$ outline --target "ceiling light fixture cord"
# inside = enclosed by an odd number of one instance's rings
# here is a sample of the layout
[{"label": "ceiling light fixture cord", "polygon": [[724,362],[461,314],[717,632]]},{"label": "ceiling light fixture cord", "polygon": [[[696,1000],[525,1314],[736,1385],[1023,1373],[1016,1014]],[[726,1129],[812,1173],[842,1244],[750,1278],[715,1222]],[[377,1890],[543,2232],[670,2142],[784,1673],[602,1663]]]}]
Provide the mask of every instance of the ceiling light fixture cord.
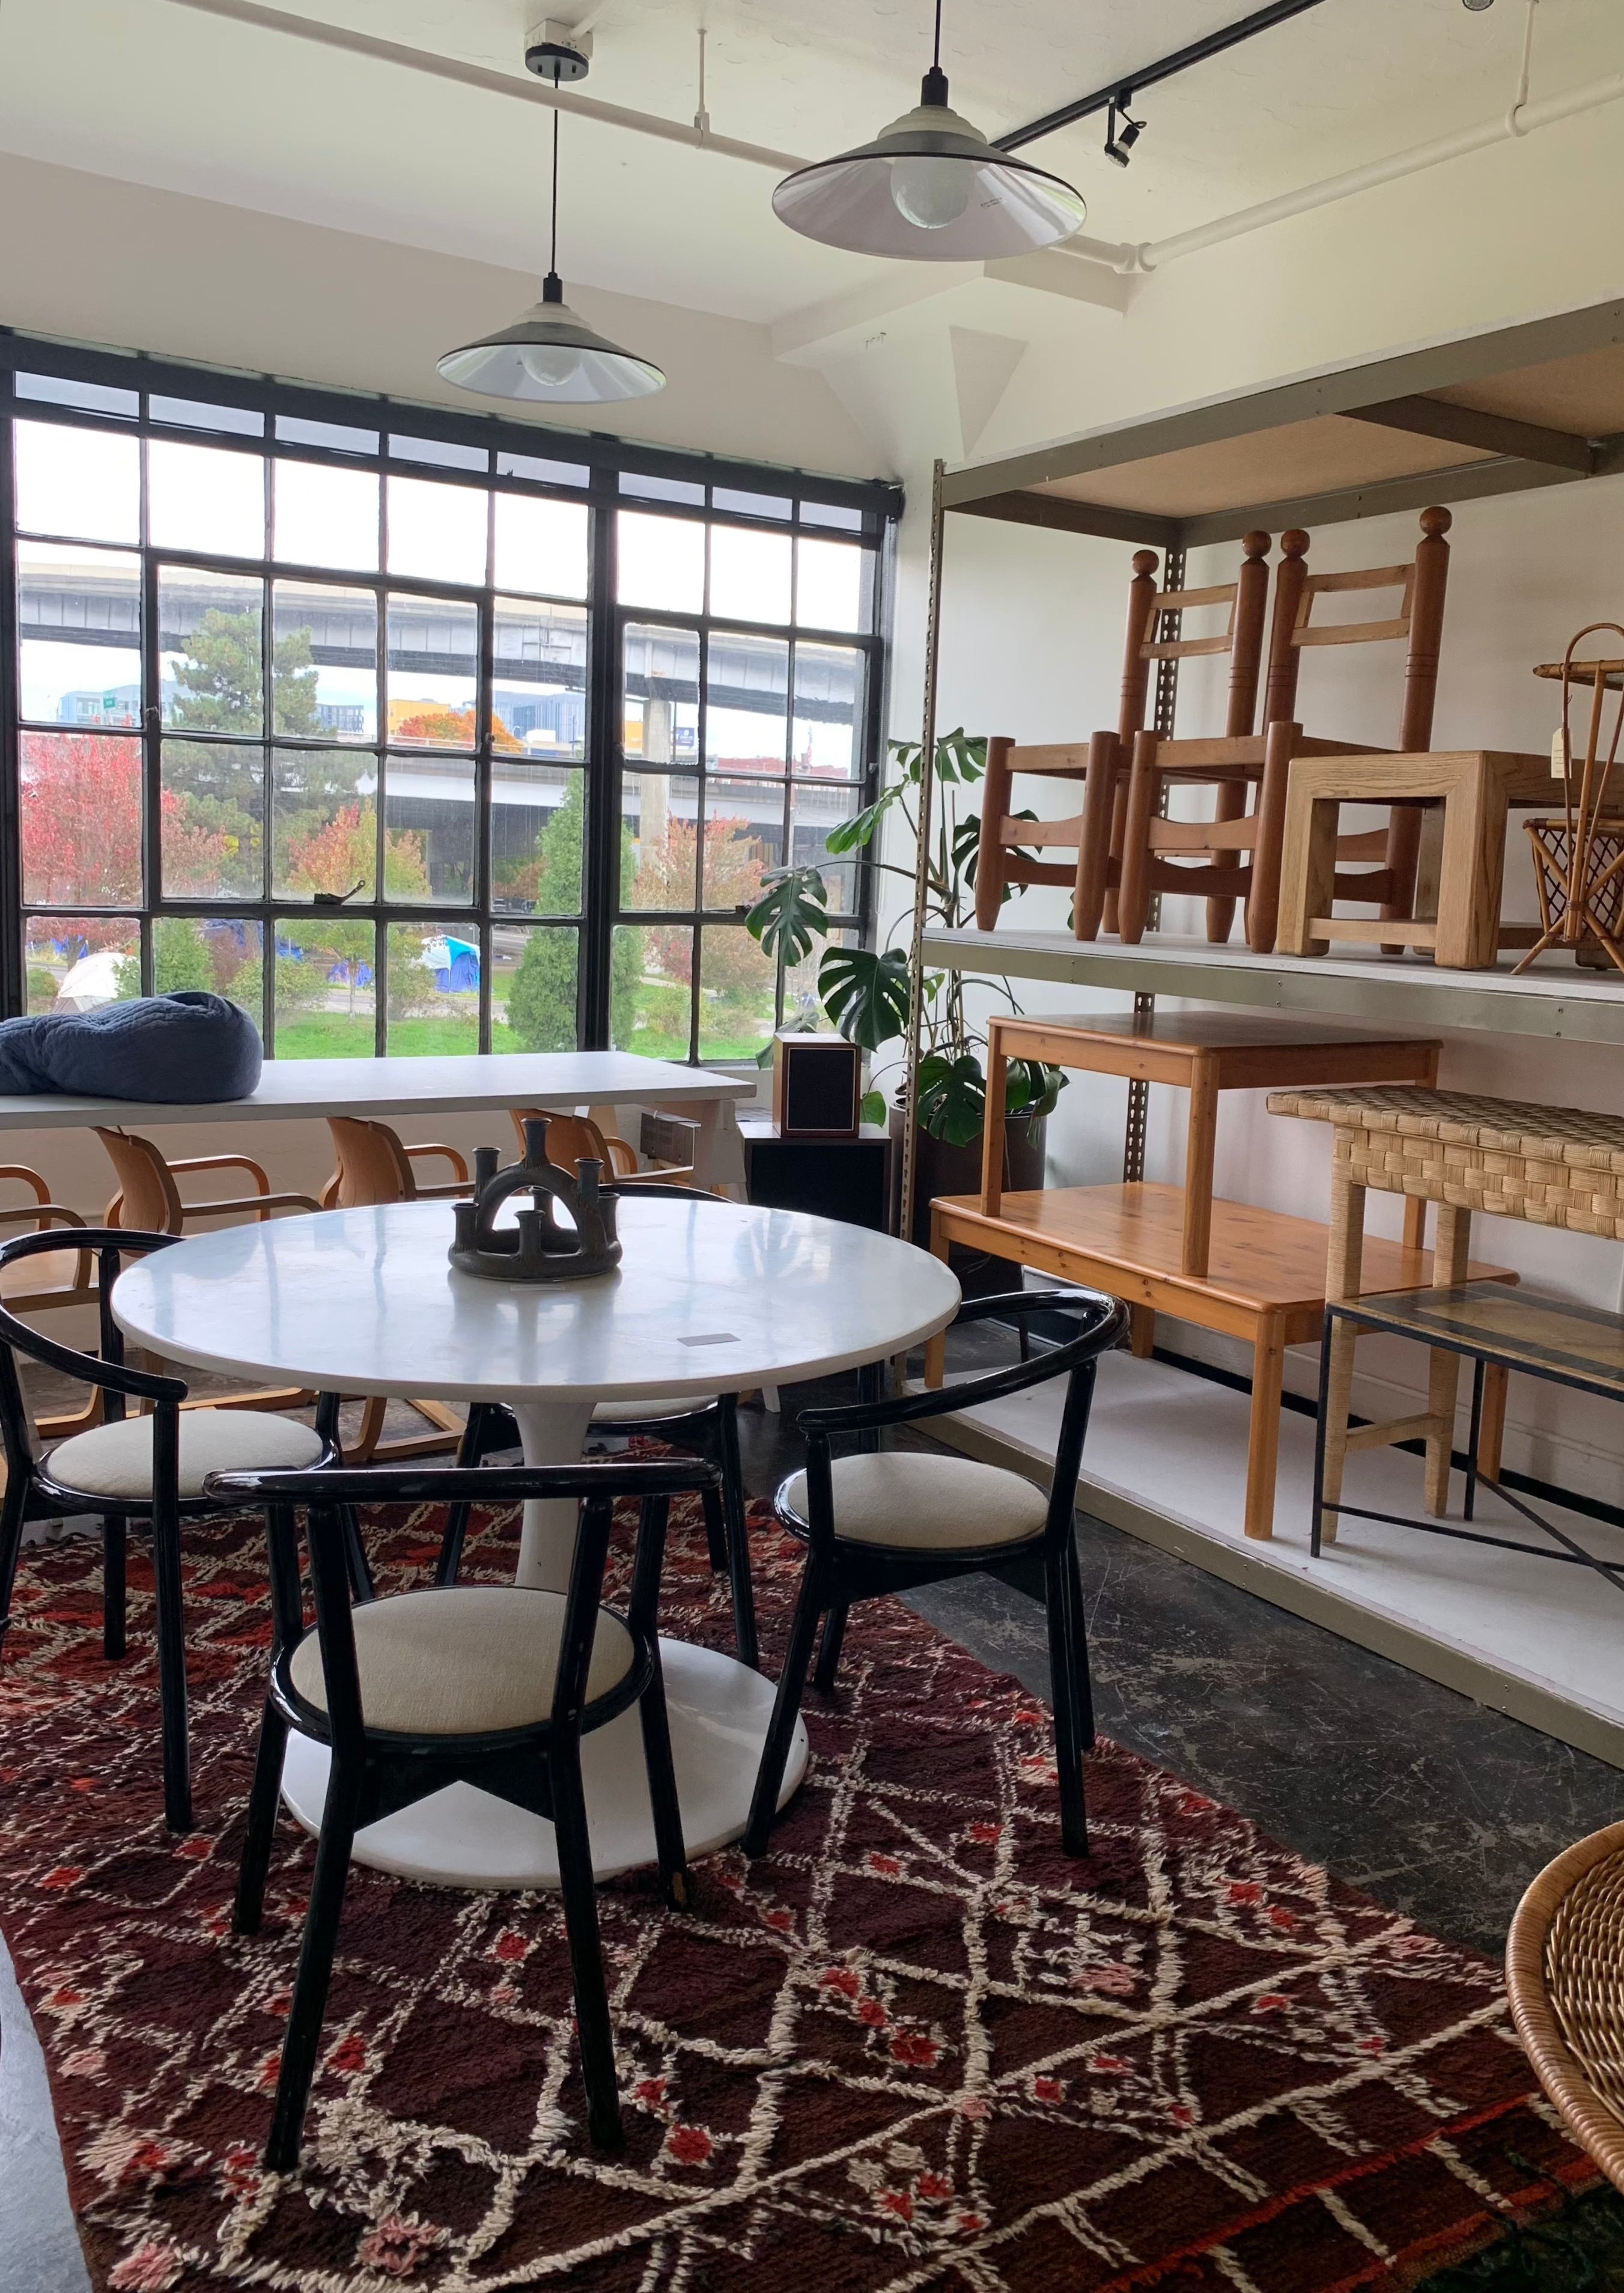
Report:
[{"label": "ceiling light fixture cord", "polygon": [[[557,248],[560,110],[554,107],[553,117],[552,184],[551,190],[551,233],[549,272],[555,275],[557,271],[556,254]],[[555,64],[553,73],[555,92],[559,85],[559,71]]]},{"label": "ceiling light fixture cord", "polygon": [[940,69],[941,27],[942,0],[935,0],[933,67]]}]

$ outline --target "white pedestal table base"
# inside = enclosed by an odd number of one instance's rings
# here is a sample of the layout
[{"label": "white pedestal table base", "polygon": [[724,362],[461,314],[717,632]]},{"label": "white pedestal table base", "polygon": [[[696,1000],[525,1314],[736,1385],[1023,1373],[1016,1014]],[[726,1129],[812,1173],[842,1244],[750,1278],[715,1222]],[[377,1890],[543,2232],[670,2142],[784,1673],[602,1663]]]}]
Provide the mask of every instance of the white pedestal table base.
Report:
[{"label": "white pedestal table base", "polygon": [[[699,1646],[662,1639],[660,1645],[678,1795],[687,1854],[695,1860],[741,1837],[773,1699],[774,1685],[730,1657]],[[558,1888],[559,1881],[553,1826],[548,1821],[459,1782],[359,1832],[354,1859],[395,1876],[472,1890]],[[636,1706],[582,1740],[582,1766],[595,1876],[602,1881],[657,1860],[640,1723]],[[290,1736],[281,1787],[285,1804],[307,1832],[319,1832],[329,1759],[326,1746],[295,1734]],[[779,1804],[785,1803],[802,1781],[809,1756],[804,1726],[798,1722]]]}]

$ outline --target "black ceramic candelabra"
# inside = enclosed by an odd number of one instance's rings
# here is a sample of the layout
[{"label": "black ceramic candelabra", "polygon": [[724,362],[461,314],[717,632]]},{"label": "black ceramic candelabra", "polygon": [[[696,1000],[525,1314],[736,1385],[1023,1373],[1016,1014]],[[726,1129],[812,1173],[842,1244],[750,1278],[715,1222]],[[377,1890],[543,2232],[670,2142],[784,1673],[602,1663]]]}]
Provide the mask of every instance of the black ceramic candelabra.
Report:
[{"label": "black ceramic candelabra", "polygon": [[[526,1121],[524,1160],[500,1171],[496,1147],[476,1149],[474,1198],[455,1204],[456,1231],[448,1258],[457,1270],[483,1278],[518,1283],[547,1283],[586,1279],[613,1270],[623,1251],[616,1232],[616,1199],[601,1192],[602,1165],[596,1159],[578,1161],[574,1178],[546,1158],[545,1121]],[[513,1225],[497,1228],[496,1215],[510,1196],[529,1192],[531,1206],[518,1210]],[[561,1225],[555,1213],[561,1204],[574,1225]]]}]

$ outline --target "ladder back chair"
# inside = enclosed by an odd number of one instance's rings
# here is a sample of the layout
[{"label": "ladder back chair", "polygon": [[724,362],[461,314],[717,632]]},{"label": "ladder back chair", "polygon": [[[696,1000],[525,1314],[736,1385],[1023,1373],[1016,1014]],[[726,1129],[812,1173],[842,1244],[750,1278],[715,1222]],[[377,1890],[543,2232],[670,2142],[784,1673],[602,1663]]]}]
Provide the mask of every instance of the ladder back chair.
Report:
[{"label": "ladder back chair", "polygon": [[[388,1124],[368,1118],[327,1116],[327,1125],[334,1142],[335,1167],[322,1192],[321,1208],[376,1207],[420,1200],[454,1199],[472,1193],[466,1159],[457,1149],[443,1144],[407,1145]],[[432,1433],[382,1439],[389,1402],[381,1396],[365,1400],[357,1439],[345,1446],[345,1462],[355,1464],[455,1454],[463,1437],[464,1421],[442,1403],[432,1398],[413,1398],[408,1406],[435,1429]],[[414,1162],[435,1156],[448,1162],[455,1175],[450,1181],[424,1186],[417,1182]]]},{"label": "ladder back chair", "polygon": [[[723,1393],[697,1397],[659,1397],[600,1402],[594,1409],[588,1441],[650,1438],[711,1462],[718,1477],[700,1487],[710,1568],[729,1578],[738,1660],[754,1669],[760,1669],[747,1542],[747,1509],[738,1432],[738,1394]],[[518,1446],[518,1428],[509,1411],[499,1403],[473,1403],[456,1459],[460,1469],[478,1468],[490,1452]],[[435,1579],[442,1586],[457,1581],[470,1507],[466,1500],[450,1505]],[[713,1202],[707,1191],[647,1178],[641,1181],[617,1181],[603,1190],[618,1195],[679,1196]]]},{"label": "ladder back chair", "polygon": [[[127,1366],[110,1300],[122,1257],[171,1247],[177,1236],[104,1227],[82,1230],[82,1245],[99,1260],[100,1356],[88,1355],[37,1333],[0,1305],[0,1436],[5,1453],[6,1484],[0,1512],[0,1645],[7,1630],[23,1531],[33,1521],[77,1513],[101,1516],[103,1550],[103,1655],[115,1661],[125,1655],[126,1530],[133,1521],[152,1537],[166,1819],[176,1832],[191,1828],[181,1546],[181,1522],[222,1509],[203,1488],[208,1474],[230,1467],[319,1467],[332,1463],[337,1453],[327,1433],[286,1418],[238,1408],[182,1412],[188,1389],[182,1379]],[[32,1360],[92,1387],[101,1396],[105,1421],[42,1454],[23,1402],[17,1357]],[[0,1275],[61,1246],[48,1232],[19,1237],[0,1246]],[[149,1413],[125,1416],[131,1399]]]},{"label": "ladder back chair", "polygon": [[[1195,590],[1157,592],[1157,554],[1143,549],[1133,556],[1117,730],[1095,732],[1087,743],[1020,748],[1001,736],[990,740],[977,865],[976,923],[984,931],[995,928],[1007,887],[1046,883],[1072,889],[1074,934],[1084,940],[1117,928],[1127,774],[1146,714],[1152,662],[1227,652],[1232,658],[1227,725],[1232,735],[1251,734],[1256,708],[1266,604],[1268,535],[1254,531],[1244,537],[1242,563],[1233,582]],[[1018,774],[1057,776],[1084,784],[1080,813],[1064,821],[1030,821],[1011,814],[1013,777]],[[1216,605],[1229,607],[1228,623],[1221,633],[1190,638],[1170,633],[1183,612]],[[1056,846],[1076,847],[1073,866],[1030,857],[1030,852]]]},{"label": "ladder back chair", "polygon": [[[780,1520],[808,1550],[743,1845],[751,1857],[766,1850],[820,1621],[824,1621],[813,1684],[825,1694],[834,1689],[851,1604],[1025,1560],[1041,1560],[1045,1576],[1062,1848],[1071,1857],[1088,1852],[1082,1762],[1095,1738],[1081,1589],[1073,1532],[1078,1480],[1099,1356],[1119,1344],[1128,1327],[1128,1307],[1100,1292],[1070,1288],[980,1299],[962,1308],[954,1327],[994,1317],[1023,1323],[1038,1313],[1062,1313],[1079,1325],[1074,1335],[1025,1362],[941,1390],[804,1412],[796,1421],[806,1439],[806,1465],[782,1484],[774,1501]],[[883,1429],[928,1422],[1064,1377],[1068,1383],[1048,1494],[1020,1475],[944,1453],[880,1452],[872,1445]],[[832,1441],[847,1434],[870,1445],[854,1454],[833,1457]]]},{"label": "ladder back chair", "polygon": [[[1421,538],[1410,563],[1324,575],[1310,575],[1305,562],[1311,538],[1299,529],[1283,534],[1276,581],[1261,737],[1210,763],[1194,750],[1144,734],[1136,741],[1122,840],[1120,935],[1130,944],[1143,937],[1153,895],[1208,893],[1208,938],[1225,911],[1212,895],[1226,887],[1247,900],[1247,941],[1255,952],[1273,952],[1280,917],[1281,861],[1291,762],[1296,758],[1388,756],[1427,749],[1431,738],[1448,568],[1450,512],[1436,506],[1421,513]],[[1306,733],[1296,716],[1302,652],[1314,646],[1396,642],[1406,645],[1406,672],[1397,750]],[[1379,903],[1386,916],[1413,912],[1419,834],[1419,810],[1397,804],[1385,830],[1338,839],[1338,860],[1382,863],[1365,873],[1337,879],[1340,896]],[[1398,590],[1398,610],[1385,619],[1353,623],[1314,623],[1315,599],[1335,593]],[[1218,782],[1220,808],[1215,822],[1168,822],[1157,817],[1167,786]],[[1244,811],[1248,786],[1256,791],[1252,814]]]},{"label": "ladder back chair", "polygon": [[[319,2053],[352,1843],[357,1831],[456,1782],[465,1782],[554,1824],[590,2136],[600,2148],[619,2148],[623,2135],[580,1760],[581,1738],[638,1705],[659,1869],[669,1906],[685,1909],[690,1893],[659,1657],[657,1609],[669,1500],[714,1481],[714,1469],[695,1460],[543,1468],[222,1474],[210,1485],[215,1503],[257,1502],[267,1507],[273,1644],[233,1919],[238,1934],[259,1931],[289,1730],[330,1746],[331,1768],[264,2162],[274,2172],[295,2167]],[[337,1503],[450,1503],[579,1498],[582,1514],[567,1593],[505,1584],[422,1588],[353,1604]],[[625,1616],[604,1605],[604,1579],[616,1499],[638,1501],[642,1514]],[[317,1622],[304,1629],[295,1508],[304,1507]]]}]

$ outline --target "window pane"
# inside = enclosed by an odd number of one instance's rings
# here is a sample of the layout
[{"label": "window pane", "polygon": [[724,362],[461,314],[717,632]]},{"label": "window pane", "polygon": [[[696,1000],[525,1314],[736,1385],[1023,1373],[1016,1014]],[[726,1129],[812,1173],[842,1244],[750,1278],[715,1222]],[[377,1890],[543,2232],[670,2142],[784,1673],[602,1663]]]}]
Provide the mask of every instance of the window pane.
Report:
[{"label": "window pane", "polygon": [[489,450],[447,441],[427,439],[395,433],[389,436],[388,451],[393,457],[444,467],[485,473],[489,467]]},{"label": "window pane", "polygon": [[140,993],[140,930],[136,920],[51,915],[28,917],[24,927],[28,1010],[32,1013],[87,1011],[116,1001],[132,1000]]},{"label": "window pane", "polygon": [[585,755],[587,617],[583,608],[533,604],[498,599],[495,610],[493,708],[493,732],[498,749],[506,745],[506,736],[537,756],[579,759]]},{"label": "window pane", "polygon": [[231,742],[166,740],[162,746],[161,822],[163,895],[166,897],[261,897],[264,756],[262,749]]},{"label": "window pane", "polygon": [[18,564],[21,713],[25,718],[44,723],[138,726],[141,688],[140,559],[137,555],[20,541]]},{"label": "window pane", "polygon": [[707,924],[701,932],[699,1054],[701,1059],[753,1060],[775,1030],[776,964],[742,928]]},{"label": "window pane", "polygon": [[315,566],[374,571],[379,566],[379,478],[375,473],[280,459],[274,465],[274,555],[280,560]]},{"label": "window pane", "polygon": [[261,411],[152,393],[149,399],[149,409],[152,420],[185,427],[211,429],[258,437],[264,434],[265,417]]},{"label": "window pane", "polygon": [[586,595],[588,514],[585,506],[498,492],[496,497],[494,579],[499,587],[569,598],[584,598]]},{"label": "window pane", "polygon": [[140,738],[126,735],[24,733],[20,741],[20,826],[24,899],[30,903],[101,906],[136,905],[141,898],[141,767]]},{"label": "window pane", "polygon": [[479,1050],[480,957],[477,942],[432,924],[389,924],[388,928],[387,1049],[392,1056],[473,1055]]},{"label": "window pane", "polygon": [[275,424],[276,439],[284,442],[329,448],[341,452],[374,455],[379,449],[379,434],[376,431],[287,416],[278,416]]},{"label": "window pane", "polygon": [[391,475],[388,482],[388,571],[446,582],[482,583],[487,576],[487,495],[483,490]]},{"label": "window pane", "polygon": [[529,1052],[573,1050],[578,1043],[577,1000],[578,934],[574,928],[529,929],[498,924],[492,931],[492,1051]]},{"label": "window pane", "polygon": [[372,920],[328,912],[308,912],[277,920],[274,959],[275,1053],[278,1057],[371,1057],[375,1052],[375,928]]},{"label": "window pane", "polygon": [[620,604],[674,611],[700,611],[703,604],[705,569],[705,527],[699,522],[623,511],[618,516],[618,592]]},{"label": "window pane", "polygon": [[712,506],[718,511],[731,511],[753,517],[788,521],[792,513],[793,504],[790,498],[715,487],[712,494]]},{"label": "window pane", "polygon": [[264,586],[255,578],[163,566],[158,574],[159,664],[163,725],[190,731],[229,732],[249,737],[264,730],[262,639]]},{"label": "window pane", "polygon": [[264,460],[259,456],[167,441],[149,441],[149,536],[153,544],[219,555],[259,557],[265,555]]},{"label": "window pane", "polygon": [[698,760],[699,636],[694,632],[634,626],[626,628],[624,644],[625,719],[622,741],[626,759],[655,764],[695,765]]},{"label": "window pane", "polygon": [[791,544],[788,535],[754,532],[716,524],[711,531],[710,569],[710,612],[716,616],[755,621],[789,621]]},{"label": "window pane", "polygon": [[212,918],[205,920],[158,918],[153,927],[155,988],[165,993],[167,975],[184,962],[189,968],[198,969],[190,944],[173,928],[188,924],[201,944],[209,975],[206,979],[173,978],[174,988],[198,984],[212,988],[246,1012],[259,1029],[263,1030],[263,977],[262,927],[255,920]]},{"label": "window pane", "polygon": [[618,926],[614,932],[611,959],[611,1047],[653,1058],[685,1062],[690,1055],[690,1022],[694,934],[691,926]]},{"label": "window pane", "polygon": [[624,908],[691,911],[697,905],[697,831],[699,789],[696,775],[651,772],[637,774],[628,770],[623,776],[621,805],[622,837],[622,904]]},{"label": "window pane", "polygon": [[139,393],[135,391],[45,376],[19,373],[13,377],[16,396],[132,419],[139,415]]},{"label": "window pane", "polygon": [[859,652],[800,643],[796,646],[794,719],[791,749],[793,768],[796,773],[855,779],[860,775],[863,762],[859,728],[864,688],[862,655]]},{"label": "window pane", "polygon": [[393,595],[388,604],[387,721],[392,741],[470,749],[474,746],[478,629],[478,612],[473,604]]},{"label": "window pane", "polygon": [[528,479],[539,482],[585,486],[590,482],[591,471],[587,466],[564,463],[509,452],[498,450],[496,459],[497,475]]},{"label": "window pane", "polygon": [[859,546],[800,537],[797,541],[796,620],[802,626],[858,632],[868,627],[863,611],[865,554]]},{"label": "window pane", "polygon": [[384,898],[406,904],[469,904],[473,900],[474,871],[474,767],[469,758],[390,756],[385,769],[384,827]]},{"label": "window pane", "polygon": [[705,486],[700,482],[668,478],[623,470],[618,477],[618,490],[621,495],[702,506],[705,501]]},{"label": "window pane", "polygon": [[375,895],[376,861],[376,766],[372,756],[342,749],[276,749],[273,758],[273,890],[277,895],[312,897],[319,891],[370,901]]},{"label": "window pane", "polygon": [[816,867],[822,875],[831,912],[852,916],[858,912],[859,860],[855,856],[832,857],[826,849],[828,836],[835,827],[856,815],[860,792],[850,783],[797,783],[791,788],[791,836],[789,865]]},{"label": "window pane", "polygon": [[707,721],[706,741],[707,766],[783,775],[785,766],[788,724],[788,646],[781,640],[713,633],[709,640],[707,661]]},{"label": "window pane", "polygon": [[704,794],[705,819],[702,903],[706,911],[731,911],[751,905],[759,895],[764,871],[780,864],[783,847],[785,790],[782,782],[707,780]]},{"label": "window pane", "polygon": [[294,581],[278,581],[272,590],[274,643],[274,732],[286,735],[361,741],[376,738],[377,703],[377,605],[371,591]]},{"label": "window pane", "polygon": [[134,544],[140,541],[140,447],[137,439],[56,424],[18,421],[14,425],[15,480],[18,527],[23,531],[86,539]]},{"label": "window pane", "polygon": [[575,915],[580,913],[584,822],[584,774],[553,766],[534,766],[498,755],[493,762],[491,832],[492,907],[499,914]]}]

